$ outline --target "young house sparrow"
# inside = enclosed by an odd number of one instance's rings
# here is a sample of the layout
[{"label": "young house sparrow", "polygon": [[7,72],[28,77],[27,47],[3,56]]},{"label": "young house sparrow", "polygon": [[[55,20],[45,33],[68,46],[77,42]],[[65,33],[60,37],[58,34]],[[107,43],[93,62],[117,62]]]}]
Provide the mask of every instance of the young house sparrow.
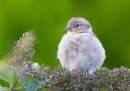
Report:
[{"label": "young house sparrow", "polygon": [[69,20],[68,24],[66,28],[66,29],[68,32],[68,33],[64,35],[60,43],[59,42],[58,51],[58,57],[60,61],[62,67],[67,68],[71,71],[74,70],[82,71],[86,70],[90,74],[101,67],[106,57],[105,55],[105,51],[101,43],[96,36],[92,31],[92,28],[90,24],[86,19],[82,18],[71,18],[73,19]]}]

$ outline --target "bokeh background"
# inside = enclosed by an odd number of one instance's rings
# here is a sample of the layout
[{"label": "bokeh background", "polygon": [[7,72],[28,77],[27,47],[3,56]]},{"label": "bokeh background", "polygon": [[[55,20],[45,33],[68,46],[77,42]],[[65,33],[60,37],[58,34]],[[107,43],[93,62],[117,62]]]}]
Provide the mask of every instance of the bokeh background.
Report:
[{"label": "bokeh background", "polygon": [[130,0],[56,0],[4,0],[0,0],[0,59],[1,59],[5,56],[10,53],[14,46],[14,41],[18,40],[24,32],[30,31],[32,30],[36,37],[35,45],[36,57],[34,61],[34,62],[38,62],[40,65],[43,64],[51,66],[52,68],[57,66],[60,65],[60,64],[57,58],[57,47],[63,35],[66,33],[65,28],[69,19],[73,17],[83,17],[87,19],[91,24],[93,28],[93,32],[96,34],[102,43],[106,51],[106,59],[103,65],[105,67],[112,69],[116,67],[124,66],[130,68]]}]

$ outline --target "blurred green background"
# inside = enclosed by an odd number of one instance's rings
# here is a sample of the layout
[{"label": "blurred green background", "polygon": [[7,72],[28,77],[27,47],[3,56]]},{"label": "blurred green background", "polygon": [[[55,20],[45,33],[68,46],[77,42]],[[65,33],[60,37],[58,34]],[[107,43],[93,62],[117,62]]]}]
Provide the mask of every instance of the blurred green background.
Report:
[{"label": "blurred green background", "polygon": [[0,58],[2,58],[8,54],[9,53],[10,53],[14,46],[14,41],[18,40],[24,32],[33,30],[34,33],[36,37],[35,45],[36,55],[34,62],[38,62],[40,64],[44,63],[45,64],[54,67],[58,66],[60,64],[57,58],[57,47],[63,35],[66,33],[65,28],[69,19],[73,17],[83,17],[87,19],[91,24],[93,28],[93,31],[98,37],[102,43],[106,51],[106,59],[103,65],[110,69],[112,69],[116,67],[124,66],[130,68],[130,0],[0,0]]}]

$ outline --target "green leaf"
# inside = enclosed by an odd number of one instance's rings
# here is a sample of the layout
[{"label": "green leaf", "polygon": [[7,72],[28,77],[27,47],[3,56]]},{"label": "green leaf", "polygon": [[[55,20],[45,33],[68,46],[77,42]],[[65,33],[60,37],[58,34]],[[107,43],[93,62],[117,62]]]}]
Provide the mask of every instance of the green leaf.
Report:
[{"label": "green leaf", "polygon": [[84,85],[83,90],[81,91],[86,91],[87,86],[88,88],[89,83],[87,81]]},{"label": "green leaf", "polygon": [[36,91],[42,86],[36,81],[29,81],[29,83],[28,83],[26,91]]},{"label": "green leaf", "polygon": [[10,89],[12,87],[14,79],[13,75],[11,71],[11,67],[10,69],[9,65],[2,61],[0,61],[0,79],[4,80],[4,81],[9,83],[10,85]]},{"label": "green leaf", "polygon": [[1,87],[1,84],[0,86],[0,91],[7,90],[7,87]]}]

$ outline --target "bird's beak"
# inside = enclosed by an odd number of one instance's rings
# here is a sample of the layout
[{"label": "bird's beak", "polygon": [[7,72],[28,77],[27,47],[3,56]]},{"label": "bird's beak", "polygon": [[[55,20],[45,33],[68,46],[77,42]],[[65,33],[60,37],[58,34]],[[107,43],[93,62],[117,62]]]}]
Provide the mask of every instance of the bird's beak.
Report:
[{"label": "bird's beak", "polygon": [[66,28],[64,29],[68,31],[69,31],[73,28],[69,25],[68,24]]}]

